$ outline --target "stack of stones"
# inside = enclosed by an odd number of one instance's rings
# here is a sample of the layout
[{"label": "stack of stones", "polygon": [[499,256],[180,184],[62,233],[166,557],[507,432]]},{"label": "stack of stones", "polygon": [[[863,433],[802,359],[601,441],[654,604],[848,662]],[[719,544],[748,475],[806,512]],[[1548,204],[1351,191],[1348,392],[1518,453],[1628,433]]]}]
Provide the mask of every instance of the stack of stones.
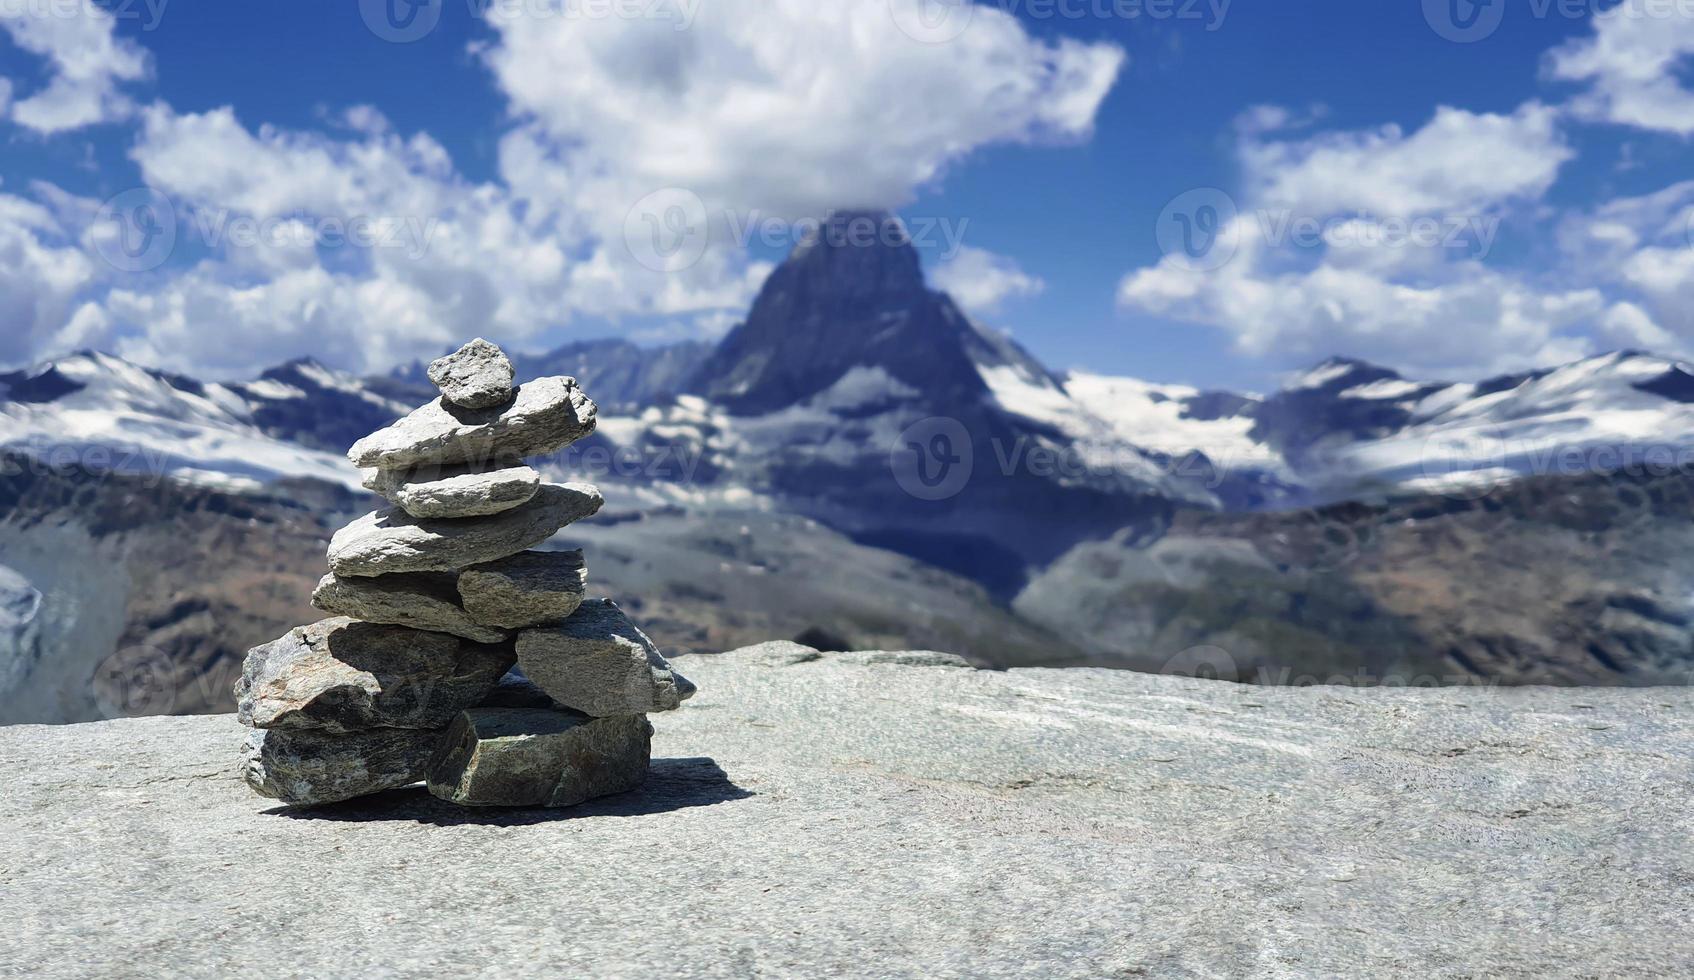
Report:
[{"label": "stack of stones", "polygon": [[432,795],[466,806],[565,806],[634,788],[643,781],[651,758],[648,713],[674,710],[695,687],[672,669],[652,643],[609,599],[585,599],[585,567],[581,551],[531,551],[568,524],[598,512],[603,496],[590,484],[547,484],[522,459],[554,452],[593,432],[597,409],[571,378],[544,378],[513,388],[513,367],[499,347],[479,339],[431,365],[429,375],[443,396],[353,446],[348,456],[368,473],[365,485],[393,503],[334,534],[327,553],[331,572],[316,588],[312,604],[333,616],[250,651],[236,689],[240,721],[252,728],[243,771],[256,792],[292,804],[322,804],[425,781]]}]

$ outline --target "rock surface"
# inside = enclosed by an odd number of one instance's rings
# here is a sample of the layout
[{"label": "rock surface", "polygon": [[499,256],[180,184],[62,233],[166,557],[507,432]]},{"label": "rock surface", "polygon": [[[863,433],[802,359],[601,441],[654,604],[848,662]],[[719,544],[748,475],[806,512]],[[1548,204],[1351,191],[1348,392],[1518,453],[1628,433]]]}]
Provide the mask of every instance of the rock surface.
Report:
[{"label": "rock surface", "polygon": [[462,518],[492,515],[512,509],[531,500],[541,487],[541,475],[529,466],[509,465],[489,470],[463,465],[446,467],[428,466],[405,471],[373,470],[364,479],[364,485],[402,508],[413,517],[425,519]]},{"label": "rock surface", "polygon": [[601,717],[672,711],[696,692],[695,684],[672,669],[653,643],[610,599],[587,600],[568,620],[557,626],[522,631],[516,643],[520,669],[530,680],[560,703],[585,714]]},{"label": "rock surface", "polygon": [[332,537],[328,552],[330,568],[339,577],[356,577],[420,571],[446,571],[507,557],[545,541],[564,526],[597,513],[604,502],[597,488],[586,484],[544,485],[534,499],[519,508],[472,521],[418,520],[396,507],[374,512],[348,525]]},{"label": "rock surface", "polygon": [[426,773],[428,763],[441,744],[443,732],[400,729],[374,729],[347,735],[315,731],[272,730],[248,732],[241,764],[241,776],[257,793],[289,804],[312,805],[338,802],[414,783]]},{"label": "rock surface", "polygon": [[686,710],[656,718],[653,770],[641,790],[567,810],[465,811],[411,788],[317,810],[281,810],[256,797],[239,779],[238,725],[229,715],[0,729],[0,918],[0,974],[54,978],[112,974],[214,976],[265,968],[276,975],[526,974],[543,962],[554,972],[603,976],[891,975],[986,976],[1662,976],[1694,973],[1687,910],[1694,901],[1694,691],[1670,690],[1445,689],[1437,690],[1268,689],[1102,670],[985,671],[875,664],[788,647],[679,660],[702,689]]},{"label": "rock surface", "polygon": [[553,452],[593,432],[597,422],[597,409],[571,378],[550,377],[522,384],[510,406],[473,411],[439,400],[426,404],[392,425],[356,442],[347,454],[356,466],[396,470],[430,464],[466,463],[484,465],[500,460],[524,458]]},{"label": "rock surface", "polygon": [[472,409],[487,409],[503,404],[511,398],[515,375],[512,363],[498,346],[478,337],[455,352],[431,362],[427,370],[428,379],[441,389],[444,398],[453,404]]},{"label": "rock surface", "polygon": [[313,607],[331,614],[375,623],[395,625],[450,634],[479,643],[498,644],[509,638],[505,631],[477,624],[460,605],[453,577],[447,573],[404,573],[366,578],[338,578],[332,574],[321,579],[312,597]]},{"label": "rock surface", "polygon": [[455,719],[430,765],[427,777],[429,792],[440,799],[464,806],[527,806],[566,807],[634,789],[647,778],[652,727],[643,716],[595,718],[564,710],[492,707],[466,710]]},{"label": "rock surface", "polygon": [[509,648],[469,643],[450,635],[334,618],[300,628],[250,652],[236,688],[239,720],[255,728],[310,729],[344,733],[373,728],[439,729],[447,726],[458,712],[480,701],[513,664]]},{"label": "rock surface", "polygon": [[458,590],[466,611],[478,622],[494,627],[514,629],[561,622],[569,618],[583,603],[586,584],[586,571],[582,550],[555,552],[525,552],[501,560],[464,569],[458,580]]}]

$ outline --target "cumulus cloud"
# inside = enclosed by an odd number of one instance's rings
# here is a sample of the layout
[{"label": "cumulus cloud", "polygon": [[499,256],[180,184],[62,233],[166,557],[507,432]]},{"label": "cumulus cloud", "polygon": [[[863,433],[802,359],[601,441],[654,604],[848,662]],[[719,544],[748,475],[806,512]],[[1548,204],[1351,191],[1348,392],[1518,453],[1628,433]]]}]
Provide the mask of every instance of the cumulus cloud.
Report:
[{"label": "cumulus cloud", "polygon": [[0,105],[14,123],[47,135],[125,118],[133,107],[120,84],[145,80],[151,72],[148,54],[135,43],[116,36],[114,16],[89,0],[64,0],[51,4],[0,3],[0,25],[18,48],[46,61],[49,81],[38,90],[24,94],[16,92],[16,80],[0,89]]},{"label": "cumulus cloud", "polygon": [[936,287],[948,293],[967,311],[979,317],[998,313],[1007,300],[1038,295],[1046,288],[1043,280],[1024,271],[1014,259],[972,246],[961,246],[955,255],[935,267],[930,277]]},{"label": "cumulus cloud", "polygon": [[11,194],[0,194],[0,323],[7,325],[0,343],[0,364],[15,365],[26,360],[38,346],[76,340],[78,334],[88,328],[92,312],[83,312],[78,297],[95,280],[97,269],[53,211],[42,205]]},{"label": "cumulus cloud", "polygon": [[1245,191],[1238,214],[1216,230],[1219,262],[1197,263],[1180,251],[1124,277],[1117,296],[1123,308],[1221,328],[1240,352],[1294,364],[1343,352],[1433,372],[1490,370],[1566,360],[1586,352],[1587,342],[1569,332],[1605,314],[1609,300],[1598,288],[1547,283],[1490,267],[1484,260],[1502,213],[1541,198],[1573,153],[1557,130],[1555,112],[1533,102],[1506,116],[1440,108],[1430,122],[1410,134],[1392,126],[1370,131],[1321,133],[1302,139],[1274,139],[1275,113],[1259,112],[1262,125],[1238,128]]},{"label": "cumulus cloud", "polygon": [[767,0],[721,0],[700,6],[685,31],[672,18],[566,17],[555,2],[491,6],[487,18],[500,37],[483,55],[516,113],[533,123],[570,160],[578,199],[618,210],[657,188],[686,187],[711,209],[759,210],[784,218],[816,217],[833,208],[897,207],[971,151],[986,144],[1077,140],[1089,134],[1096,112],[1124,62],[1123,50],[1108,44],[1037,40],[1005,11],[979,5],[966,31],[945,43],[926,43],[903,32],[897,8],[916,0]]},{"label": "cumulus cloud", "polygon": [[1687,136],[1694,133],[1694,92],[1682,84],[1680,70],[1694,50],[1694,21],[1684,4],[1626,2],[1593,15],[1591,36],[1572,40],[1548,53],[1546,71],[1552,79],[1584,83],[1588,86],[1572,103],[1573,110],[1583,118]]},{"label": "cumulus cloud", "polygon": [[[369,371],[436,351],[455,338],[482,332],[517,344],[585,317],[630,323],[631,329],[713,332],[744,310],[771,267],[751,260],[728,229],[734,219],[815,217],[837,207],[888,207],[907,201],[976,148],[989,144],[1083,140],[1125,57],[1114,45],[1033,39],[1009,14],[983,6],[962,36],[942,45],[908,37],[886,0],[737,0],[676,7],[679,20],[583,16],[580,4],[492,4],[484,8],[496,38],[478,49],[511,109],[498,144],[498,178],[470,181],[428,133],[403,134],[373,105],[324,110],[327,132],[292,131],[243,122],[234,106],[187,114],[161,102],[138,110],[122,88],[150,73],[146,52],[112,34],[112,17],[85,0],[72,17],[35,16],[36,6],[0,22],[23,48],[48,60],[50,80],[38,91],[16,91],[10,118],[44,133],[123,118],[138,125],[130,155],[178,234],[169,262],[132,272],[98,260],[106,241],[98,206],[42,186],[28,222],[15,221],[2,232],[14,270],[53,269],[46,285],[10,299],[31,309],[18,354],[50,353],[70,337],[184,371],[237,375],[307,350],[325,352],[342,367]],[[713,246],[677,262],[653,262],[630,238],[635,202],[663,186],[687,188]],[[991,288],[1007,296],[1034,288],[1030,278],[999,264]]]},{"label": "cumulus cloud", "polygon": [[1241,162],[1249,178],[1249,193],[1256,201],[1307,215],[1328,215],[1359,210],[1392,217],[1478,211],[1514,198],[1535,198],[1544,193],[1575,152],[1558,130],[1556,110],[1531,102],[1509,115],[1470,112],[1450,107],[1439,107],[1431,121],[1409,135],[1396,124],[1365,132],[1332,132],[1301,140],[1245,139],[1240,147]]}]

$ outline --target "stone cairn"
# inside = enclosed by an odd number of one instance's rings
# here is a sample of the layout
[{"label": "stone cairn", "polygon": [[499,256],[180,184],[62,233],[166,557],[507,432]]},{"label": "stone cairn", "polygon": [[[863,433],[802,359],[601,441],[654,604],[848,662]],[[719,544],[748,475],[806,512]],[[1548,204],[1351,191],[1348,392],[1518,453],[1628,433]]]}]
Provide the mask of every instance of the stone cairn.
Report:
[{"label": "stone cairn", "polygon": [[294,805],[324,804],[426,781],[430,794],[466,806],[567,806],[641,785],[651,760],[648,713],[674,710],[696,691],[613,602],[585,597],[585,567],[581,551],[531,551],[568,524],[597,513],[604,499],[590,484],[547,484],[522,459],[558,451],[595,430],[598,410],[571,378],[542,378],[514,388],[514,366],[497,346],[479,339],[430,365],[429,376],[443,396],[353,445],[348,457],[367,472],[365,485],[395,505],[364,516],[333,536],[328,552],[330,571],[311,597],[314,606],[334,616],[249,651],[236,692],[240,720],[254,730],[246,743],[244,778],[259,793]]}]

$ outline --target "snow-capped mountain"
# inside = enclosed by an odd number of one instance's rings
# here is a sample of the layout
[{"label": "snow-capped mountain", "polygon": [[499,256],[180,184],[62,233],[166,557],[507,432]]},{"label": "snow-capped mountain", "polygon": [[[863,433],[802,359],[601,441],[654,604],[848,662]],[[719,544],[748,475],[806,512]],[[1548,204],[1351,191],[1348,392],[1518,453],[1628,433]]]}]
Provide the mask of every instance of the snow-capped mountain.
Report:
[{"label": "snow-capped mountain", "polygon": [[1282,455],[1295,479],[1319,500],[1427,492],[1470,492],[1523,476],[1592,474],[1642,466],[1666,472],[1694,461],[1694,374],[1684,363],[1638,352],[1616,352],[1541,371],[1464,383],[1414,383],[1383,367],[1333,359],[1296,378],[1280,392],[1254,408],[1252,438]]},{"label": "snow-capped mountain", "polygon": [[[1367,363],[1337,358],[1301,373],[1267,398],[1047,368],[1010,338],[972,321],[944,294],[927,288],[916,253],[887,216],[843,213],[772,274],[744,321],[713,349],[694,344],[653,351],[618,341],[576,343],[547,355],[518,356],[522,376],[571,371],[599,398],[606,386],[599,434],[553,463],[601,482],[633,484],[646,498],[696,505],[729,496],[810,517],[865,541],[938,563],[1005,590],[1080,541],[1165,522],[1173,509],[1256,511],[1429,492],[1466,492],[1524,475],[1601,472],[1633,465],[1673,467],[1694,451],[1694,369],[1640,352],[1611,354],[1544,371],[1467,383],[1421,382]],[[246,383],[211,384],[142,368],[106,354],[82,353],[0,378],[0,444],[40,458],[241,488],[302,476],[356,488],[357,475],[340,454],[345,446],[430,397],[416,370],[363,380],[302,359]],[[840,222],[885,222],[871,238],[834,234]]]},{"label": "snow-capped mountain", "polygon": [[211,384],[144,368],[104,353],[78,353],[22,372],[0,375],[0,447],[52,465],[160,477],[241,490],[289,478],[309,478],[356,488],[359,474],[340,453],[325,445],[343,423],[358,427],[360,417],[390,419],[402,409],[362,389],[357,381],[306,361],[288,365],[248,384]]}]

